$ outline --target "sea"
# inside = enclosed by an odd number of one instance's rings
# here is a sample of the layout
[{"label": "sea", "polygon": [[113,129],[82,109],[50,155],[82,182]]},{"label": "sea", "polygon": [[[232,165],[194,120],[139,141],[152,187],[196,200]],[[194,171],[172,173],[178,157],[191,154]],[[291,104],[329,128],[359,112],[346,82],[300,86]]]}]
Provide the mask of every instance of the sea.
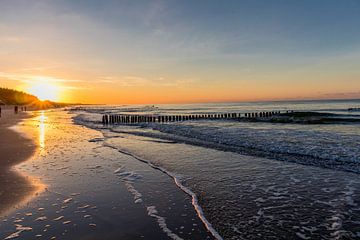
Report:
[{"label": "sea", "polygon": [[[175,105],[140,105],[88,106],[71,109],[76,114],[74,122],[101,132],[103,144],[133,157],[168,175],[178,187],[191,196],[193,205],[204,224],[215,238],[234,239],[360,239],[360,110],[360,100],[318,100],[310,101],[187,104]],[[329,115],[338,121],[314,121],[287,122],[253,121],[237,119],[207,119],[160,123],[146,123],[103,125],[101,121],[103,114],[130,114],[160,116],[165,115],[184,115],[263,112],[266,111],[289,111],[311,113],[305,118],[313,118],[312,113]]]},{"label": "sea", "polygon": [[[40,186],[25,204],[19,203],[12,212],[0,218],[0,239],[189,239],[360,239],[360,100],[320,100],[316,101],[296,101],[229,103],[132,105],[85,105],[38,112],[31,118],[25,119],[15,129],[37,140],[38,150],[31,159],[18,165],[19,178],[31,179]],[[215,119],[202,119],[172,122],[102,124],[103,114],[144,115],[158,116],[171,115],[194,115],[236,113],[244,114],[268,111],[291,112],[280,116],[273,116],[278,120],[241,118]]]}]

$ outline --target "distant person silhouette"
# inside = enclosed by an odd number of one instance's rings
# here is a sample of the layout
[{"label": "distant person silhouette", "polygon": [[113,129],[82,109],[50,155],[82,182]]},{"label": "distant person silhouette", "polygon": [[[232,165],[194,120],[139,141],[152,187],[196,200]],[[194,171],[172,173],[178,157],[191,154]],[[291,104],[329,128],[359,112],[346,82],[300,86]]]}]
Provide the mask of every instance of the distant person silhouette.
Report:
[{"label": "distant person silhouette", "polygon": [[18,114],[18,106],[15,106],[14,109],[15,114]]}]

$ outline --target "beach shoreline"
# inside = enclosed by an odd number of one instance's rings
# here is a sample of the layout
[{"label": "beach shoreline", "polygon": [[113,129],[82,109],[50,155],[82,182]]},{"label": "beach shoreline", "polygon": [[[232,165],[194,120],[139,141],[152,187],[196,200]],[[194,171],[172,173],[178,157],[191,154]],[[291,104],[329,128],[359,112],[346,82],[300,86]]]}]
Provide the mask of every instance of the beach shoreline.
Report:
[{"label": "beach shoreline", "polygon": [[[31,194],[32,188],[17,206],[11,208],[4,217],[0,215],[0,239],[16,236],[26,239],[34,238],[40,236],[49,239],[54,237],[64,239],[180,239],[213,239],[211,234],[199,218],[191,203],[193,199],[181,190],[168,175],[146,164],[107,146],[106,141],[102,141],[102,132],[74,124],[71,114],[64,111],[43,111],[37,117],[26,119],[18,125],[15,130],[36,141],[38,148],[30,159],[16,165],[17,172],[29,180],[33,180],[33,186],[41,187],[41,195],[37,189],[35,195]],[[10,169],[15,165],[8,164]],[[34,182],[35,177],[40,182]],[[11,186],[17,189],[17,184]],[[9,185],[9,191],[13,191]]]},{"label": "beach shoreline", "polygon": [[27,160],[36,152],[36,145],[33,140],[12,129],[15,126],[24,119],[32,116],[28,113],[23,113],[15,114],[9,110],[3,110],[0,120],[0,187],[0,216],[4,216],[10,211],[25,202],[27,198],[35,192],[37,188],[30,177],[25,176],[13,168],[18,164]]}]

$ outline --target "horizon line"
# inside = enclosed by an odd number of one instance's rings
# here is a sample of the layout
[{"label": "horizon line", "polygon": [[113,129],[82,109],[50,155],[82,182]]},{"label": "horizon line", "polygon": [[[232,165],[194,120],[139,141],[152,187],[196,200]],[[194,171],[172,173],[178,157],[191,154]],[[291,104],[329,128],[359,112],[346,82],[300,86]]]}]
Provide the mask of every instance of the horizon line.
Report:
[{"label": "horizon line", "polygon": [[304,101],[304,102],[317,101],[360,101],[360,98],[327,98],[315,99],[311,98],[307,99],[305,98],[303,99],[291,99],[269,100],[260,100],[230,101],[209,101],[187,102],[173,102],[163,103],[165,102],[159,103],[154,102],[150,103],[74,103],[58,102],[60,103],[77,105],[75,104],[82,105],[155,105],[153,104],[161,105],[170,104],[168,105],[185,104],[206,104],[227,103],[256,103],[277,102],[291,102]]}]

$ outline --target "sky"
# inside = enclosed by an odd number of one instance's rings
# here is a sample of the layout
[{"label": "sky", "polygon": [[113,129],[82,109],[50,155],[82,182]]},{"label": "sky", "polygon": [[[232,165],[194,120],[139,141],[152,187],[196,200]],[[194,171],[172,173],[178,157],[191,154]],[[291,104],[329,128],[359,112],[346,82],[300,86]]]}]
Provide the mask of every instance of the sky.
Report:
[{"label": "sky", "polygon": [[132,104],[252,101],[294,99],[360,98],[360,0],[350,0],[190,0],[76,0],[0,0],[0,86],[14,88],[36,94],[45,99],[65,102],[121,104]]}]

